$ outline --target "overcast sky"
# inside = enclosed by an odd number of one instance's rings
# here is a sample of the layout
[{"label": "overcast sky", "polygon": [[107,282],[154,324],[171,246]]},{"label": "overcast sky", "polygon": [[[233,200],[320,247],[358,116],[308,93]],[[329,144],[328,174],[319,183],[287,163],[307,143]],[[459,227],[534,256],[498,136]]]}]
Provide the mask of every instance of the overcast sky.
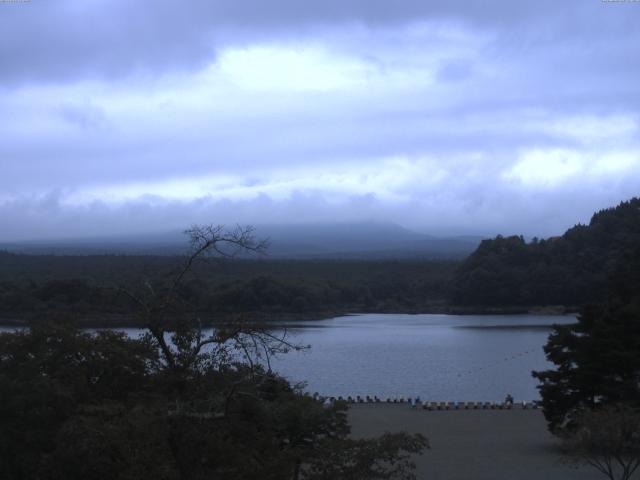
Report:
[{"label": "overcast sky", "polygon": [[171,230],[195,223],[281,223],[345,221],[390,221],[428,233],[557,235],[577,222],[587,222],[592,212],[640,194],[640,2],[588,0],[305,0],[33,0],[26,2],[0,2],[0,241]]}]

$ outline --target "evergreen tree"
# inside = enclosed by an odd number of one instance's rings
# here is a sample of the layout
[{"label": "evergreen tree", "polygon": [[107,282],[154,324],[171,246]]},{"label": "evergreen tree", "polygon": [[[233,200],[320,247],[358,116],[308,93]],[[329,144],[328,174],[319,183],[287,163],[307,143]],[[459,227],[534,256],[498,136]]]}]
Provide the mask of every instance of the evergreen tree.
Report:
[{"label": "evergreen tree", "polygon": [[625,250],[618,258],[609,280],[610,287],[606,304],[585,306],[579,315],[577,323],[572,325],[555,326],[545,348],[547,359],[556,365],[556,369],[533,373],[541,382],[539,389],[542,397],[544,412],[552,431],[558,431],[573,424],[583,411],[594,409],[606,404],[626,404],[640,407],[640,247],[633,247]]}]

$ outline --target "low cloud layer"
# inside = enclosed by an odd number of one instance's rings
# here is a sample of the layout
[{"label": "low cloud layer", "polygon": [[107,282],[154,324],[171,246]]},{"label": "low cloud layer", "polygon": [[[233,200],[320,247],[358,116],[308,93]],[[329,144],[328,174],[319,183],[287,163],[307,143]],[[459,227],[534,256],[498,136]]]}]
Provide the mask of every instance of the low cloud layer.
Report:
[{"label": "low cloud layer", "polygon": [[194,222],[241,223],[390,220],[418,230],[439,234],[457,233],[555,235],[579,221],[587,221],[593,210],[615,204],[640,192],[640,29],[640,5],[636,2],[565,1],[514,2],[342,1],[306,2],[194,1],[184,5],[176,2],[70,1],[0,4],[0,196],[1,240],[85,236],[179,228]]}]

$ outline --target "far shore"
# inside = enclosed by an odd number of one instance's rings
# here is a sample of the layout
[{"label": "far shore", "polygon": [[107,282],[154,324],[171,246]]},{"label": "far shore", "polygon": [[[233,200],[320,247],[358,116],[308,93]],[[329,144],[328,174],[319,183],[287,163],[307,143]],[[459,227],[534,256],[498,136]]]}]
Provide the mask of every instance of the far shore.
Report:
[{"label": "far shore", "polygon": [[[356,311],[335,310],[304,312],[255,312],[221,313],[200,315],[204,326],[210,327],[235,321],[239,319],[251,323],[266,323],[275,324],[279,322],[302,321],[300,322],[323,320],[344,316],[363,314],[389,314],[406,315],[432,314],[455,315],[555,315],[564,315],[576,313],[579,308],[559,305],[524,307],[476,307],[439,305],[431,308],[421,309],[415,309],[369,311],[364,309]],[[58,319],[74,320],[80,328],[145,328],[135,314],[113,313],[114,314],[66,312],[62,311],[54,314],[41,314],[37,312],[29,312],[22,315],[0,314],[0,327],[24,327],[33,321],[37,321],[44,317]]]},{"label": "far shore", "polygon": [[556,439],[548,432],[542,412],[538,410],[515,408],[511,410],[454,410],[430,411],[413,408],[406,404],[386,404],[355,404],[350,406],[348,415],[352,430],[352,436],[356,438],[369,438],[388,432],[406,431],[410,433],[420,433],[428,437],[431,448],[415,459],[418,480],[595,480],[602,478],[601,474],[591,467],[573,468],[562,460]]}]

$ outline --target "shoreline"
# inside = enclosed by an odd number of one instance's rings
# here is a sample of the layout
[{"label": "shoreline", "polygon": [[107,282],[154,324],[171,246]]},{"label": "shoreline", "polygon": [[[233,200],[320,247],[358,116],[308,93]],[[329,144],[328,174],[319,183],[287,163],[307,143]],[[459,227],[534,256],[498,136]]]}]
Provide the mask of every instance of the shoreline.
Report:
[{"label": "shoreline", "polygon": [[[554,305],[550,306],[516,307],[477,307],[443,306],[418,310],[408,309],[388,311],[346,310],[335,310],[308,312],[253,312],[213,314],[203,320],[203,326],[208,327],[234,322],[240,319],[248,323],[263,323],[276,325],[280,322],[298,321],[303,322],[311,322],[330,319],[338,317],[366,314],[411,315],[467,315],[474,316],[507,315],[540,315],[559,316],[577,313],[579,309],[575,307]],[[53,317],[58,319],[63,318],[76,322],[80,328],[144,328],[143,324],[135,320],[136,314],[90,314],[82,315],[76,312],[59,312]],[[9,315],[0,315],[0,327],[24,327],[35,321],[39,321],[39,312],[31,312],[23,316]],[[53,318],[48,314],[43,314],[42,318]]]}]

